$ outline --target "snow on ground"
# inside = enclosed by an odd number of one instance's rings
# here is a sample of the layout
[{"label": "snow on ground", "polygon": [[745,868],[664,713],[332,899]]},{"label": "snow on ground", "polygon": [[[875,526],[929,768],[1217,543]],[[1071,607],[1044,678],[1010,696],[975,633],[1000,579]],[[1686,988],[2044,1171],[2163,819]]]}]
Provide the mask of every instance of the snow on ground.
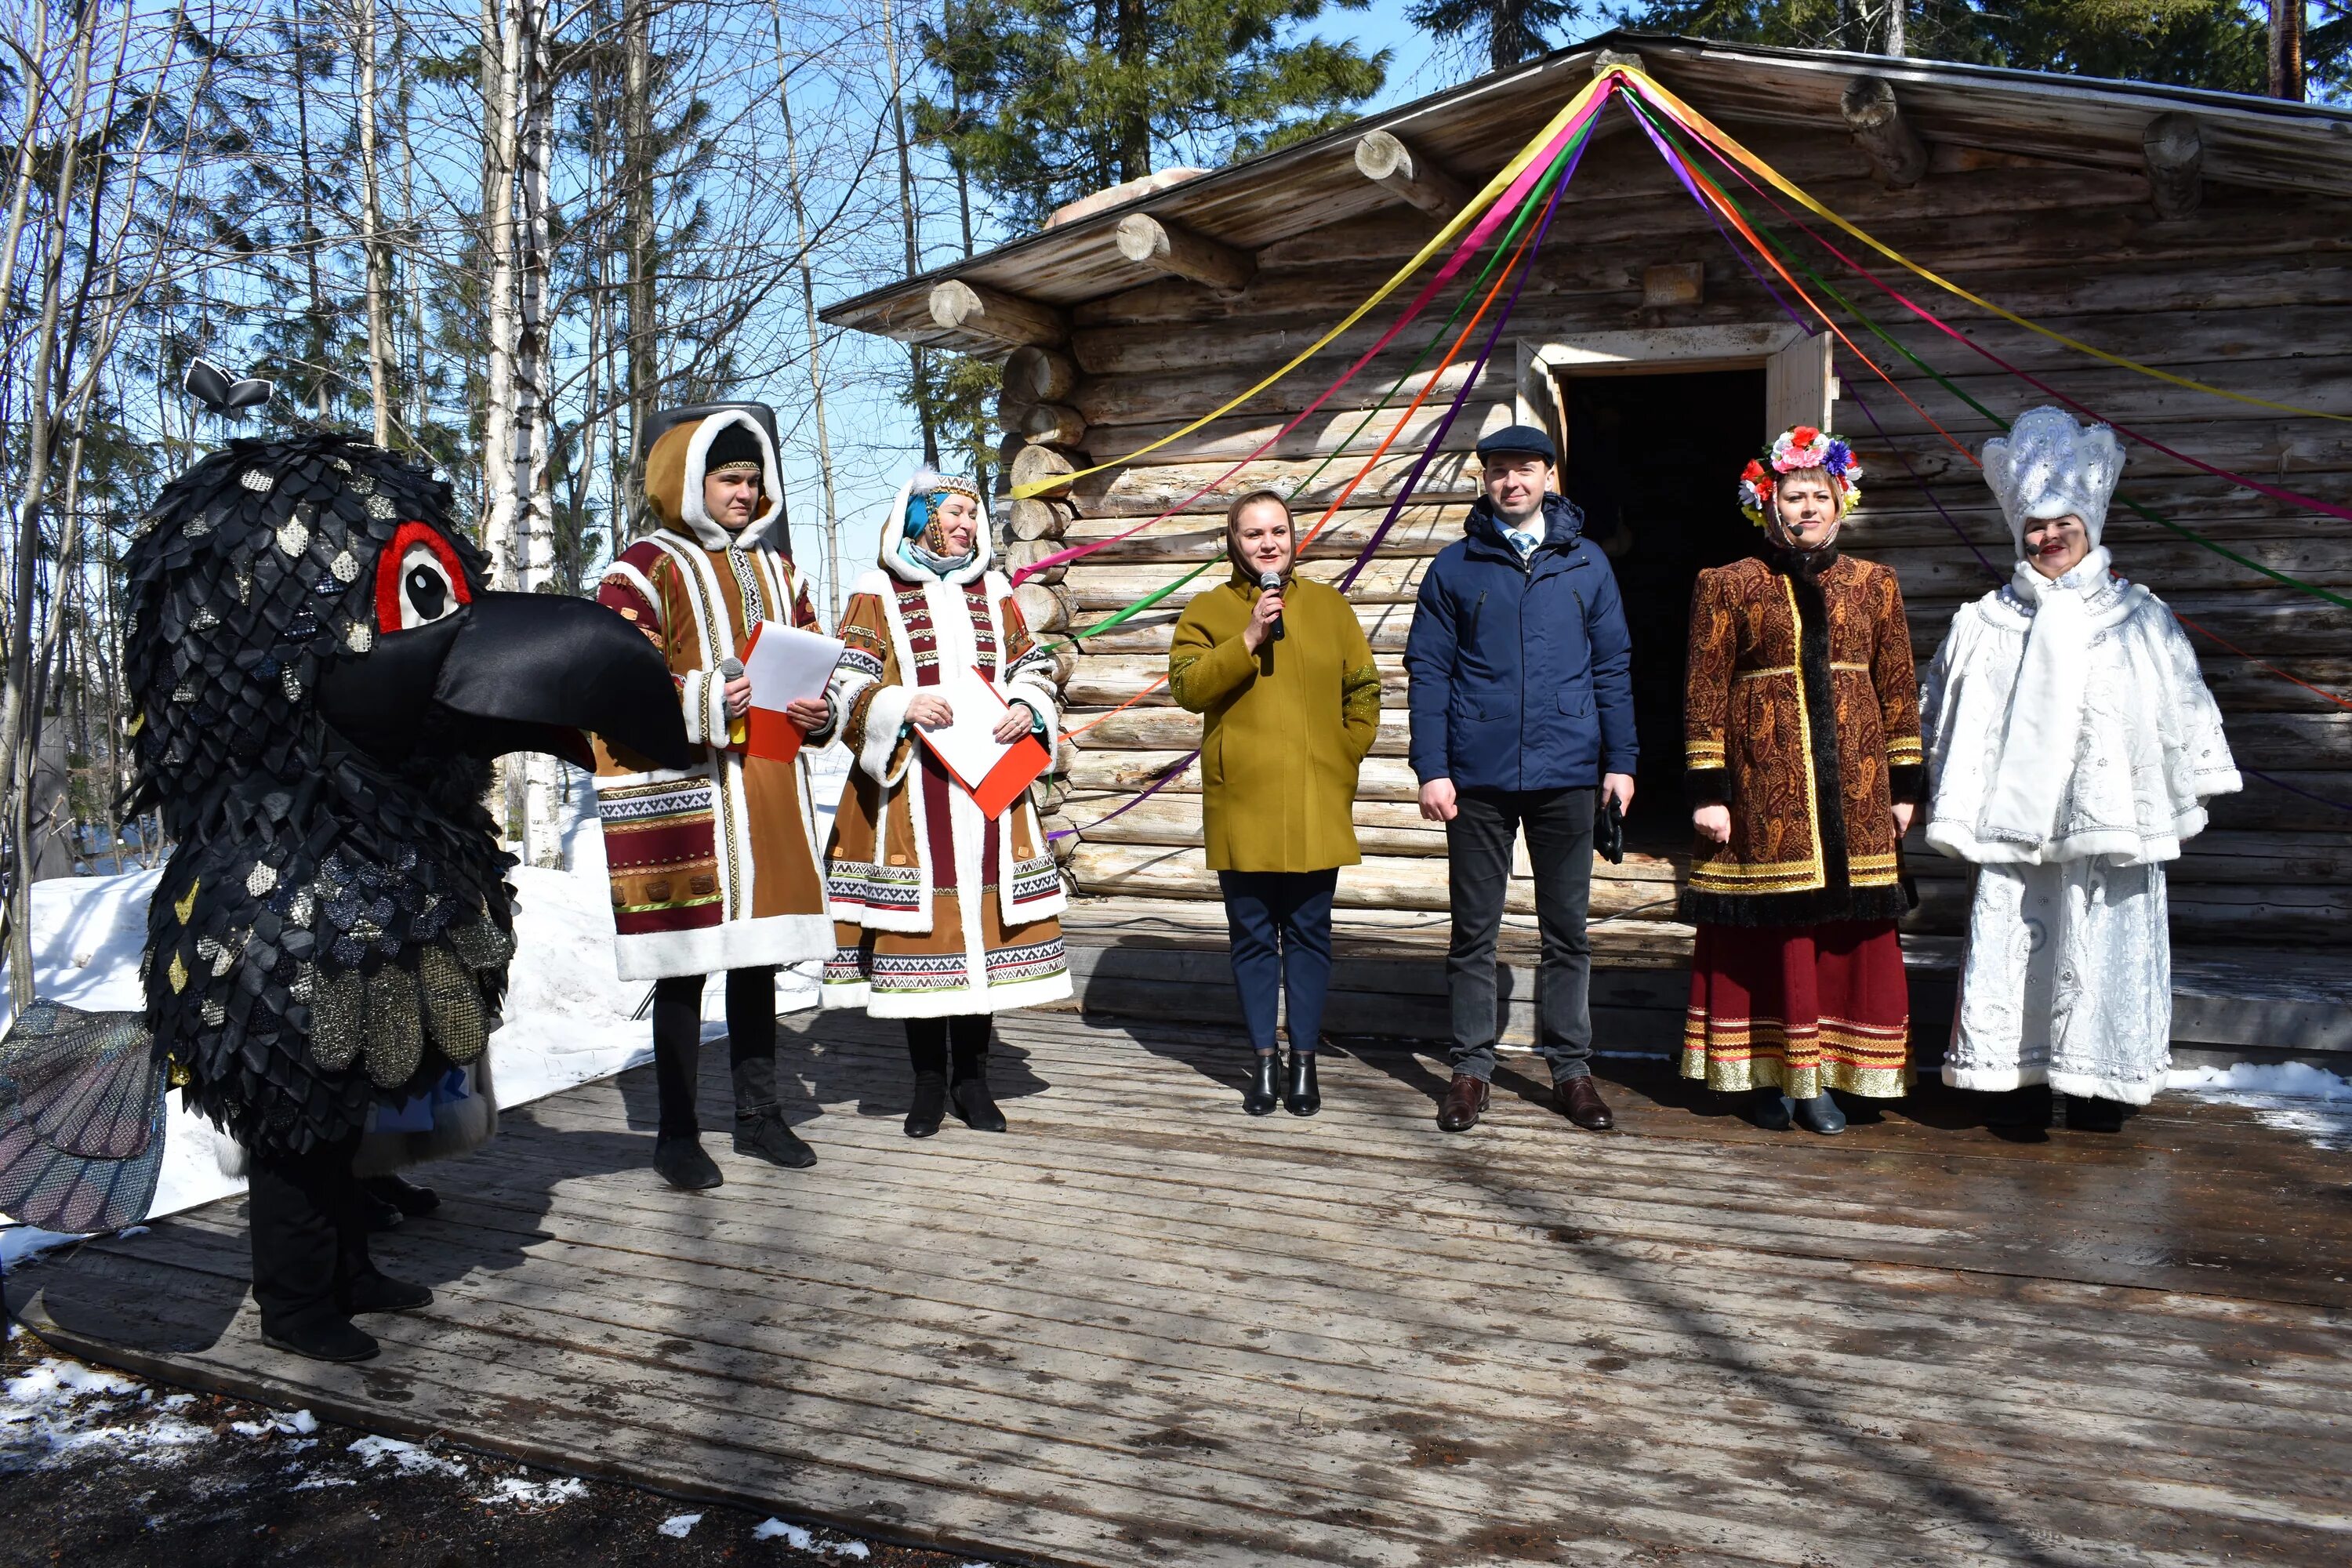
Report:
[{"label": "snow on ground", "polygon": [[[510,1109],[651,1060],[646,984],[616,978],[603,847],[585,774],[576,774],[561,839],[568,870],[518,867],[510,875],[517,891],[517,954],[511,965],[504,1023],[488,1046],[500,1106]],[[147,869],[115,876],[59,879],[37,883],[32,890],[36,994],[44,998],[90,1011],[137,1011],[144,1005],[138,964],[145,943],[147,910],[163,873]],[[220,1137],[209,1122],[185,1110],[173,1095],[167,1121],[164,1159],[152,1215],[166,1215],[243,1191],[243,1181],[221,1174]],[[848,752],[836,745],[809,757],[818,843],[825,837],[850,765]],[[779,1011],[803,1011],[816,1005],[818,964],[811,962],[779,974]],[[8,1263],[69,1238],[13,1225],[0,1231],[0,1263]],[[724,986],[705,989],[705,1038],[723,1035]],[[6,1020],[5,990],[0,987],[0,1025]]]},{"label": "snow on ground", "polygon": [[2330,1150],[2352,1149],[2352,1081],[2305,1063],[2241,1064],[2221,1068],[2208,1066],[2171,1071],[2166,1088],[2206,1099],[2252,1109],[2263,1124],[2308,1139],[2315,1147]]},{"label": "snow on ground", "polygon": [[[854,1540],[822,1540],[810,1530],[771,1518],[752,1530],[752,1540],[759,1541],[782,1539],[786,1545],[796,1551],[820,1552],[847,1560],[861,1561],[870,1558],[870,1550],[865,1542]],[[985,1563],[973,1563],[966,1568],[989,1568]]]}]

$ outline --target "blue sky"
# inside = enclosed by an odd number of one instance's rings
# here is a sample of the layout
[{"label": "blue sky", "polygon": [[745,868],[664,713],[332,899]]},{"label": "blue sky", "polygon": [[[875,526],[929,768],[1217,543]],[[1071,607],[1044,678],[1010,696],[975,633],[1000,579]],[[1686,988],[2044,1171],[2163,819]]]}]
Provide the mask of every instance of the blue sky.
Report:
[{"label": "blue sky", "polygon": [[[870,386],[861,393],[844,374],[841,393],[830,410],[836,483],[843,521],[841,551],[845,583],[875,559],[879,518],[920,453],[913,416],[892,398]],[[1393,52],[1382,93],[1361,107],[1369,113],[1433,92],[1476,73],[1477,64],[1439,57],[1427,37],[1403,20],[1410,0],[1374,0],[1362,12],[1328,8],[1310,31],[1318,37],[1351,41],[1369,53],[1384,47]],[[804,450],[786,456],[796,557],[806,565],[821,559],[821,501],[814,468]],[[837,362],[845,372],[854,364],[872,368],[901,351],[878,340],[844,342]],[[802,385],[775,388],[774,402],[786,410],[801,405]],[[820,300],[840,298],[852,290],[841,287],[827,290],[820,278]],[[934,244],[926,260],[937,265],[953,253]],[[945,239],[944,225],[929,238]]]}]

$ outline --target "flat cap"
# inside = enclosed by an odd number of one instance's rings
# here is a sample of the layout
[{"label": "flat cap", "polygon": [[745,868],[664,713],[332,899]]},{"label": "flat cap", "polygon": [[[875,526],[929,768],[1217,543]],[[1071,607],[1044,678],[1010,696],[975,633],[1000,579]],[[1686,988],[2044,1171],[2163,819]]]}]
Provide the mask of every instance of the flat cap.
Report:
[{"label": "flat cap", "polygon": [[1539,457],[1549,465],[1557,466],[1559,461],[1557,447],[1549,436],[1541,428],[1528,425],[1515,425],[1504,428],[1484,437],[1476,444],[1475,454],[1482,461],[1501,454],[1528,454]]}]

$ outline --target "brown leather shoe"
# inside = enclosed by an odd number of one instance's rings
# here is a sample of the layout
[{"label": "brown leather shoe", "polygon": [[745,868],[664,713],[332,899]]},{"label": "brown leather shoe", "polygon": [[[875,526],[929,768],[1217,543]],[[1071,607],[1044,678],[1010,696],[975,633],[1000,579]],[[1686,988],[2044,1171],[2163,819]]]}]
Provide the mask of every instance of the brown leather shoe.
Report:
[{"label": "brown leather shoe", "polygon": [[1488,1106],[1491,1089],[1488,1083],[1466,1073],[1456,1072],[1453,1076],[1442,1102],[1437,1121],[1440,1131],[1461,1131],[1474,1127]]},{"label": "brown leather shoe", "polygon": [[1557,1085],[1558,1106],[1562,1114],[1578,1126],[1588,1131],[1606,1131],[1613,1128],[1613,1114],[1600,1094],[1593,1079],[1589,1076],[1580,1076]]}]

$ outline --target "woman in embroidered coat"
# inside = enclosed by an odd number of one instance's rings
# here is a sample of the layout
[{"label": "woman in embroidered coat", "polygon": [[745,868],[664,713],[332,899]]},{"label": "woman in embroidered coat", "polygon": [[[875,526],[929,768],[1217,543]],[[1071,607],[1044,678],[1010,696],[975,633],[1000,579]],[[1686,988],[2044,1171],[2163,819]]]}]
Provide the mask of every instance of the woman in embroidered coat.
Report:
[{"label": "woman in embroidered coat", "polygon": [[2201,678],[2193,649],[2168,607],[2145,588],[2116,577],[2099,539],[2124,453],[2112,430],[2081,426],[2062,408],[2032,409],[1983,450],[1984,474],[2006,518],[2020,558],[2008,584],[1958,611],[1924,683],[1923,717],[1934,787],[1926,837],[1937,849],[1976,866],[1958,1017],[1942,1077],[1957,1088],[2016,1093],[1998,1120],[2047,1122],[2052,1093],[2066,1096],[2065,1124],[2074,1130],[2116,1131],[2126,1105],[2147,1104],[2168,1072],[2171,995],[2165,866],[2207,822],[2206,799],[2242,787],[2217,708]]},{"label": "woman in embroidered coat", "polygon": [[[702,749],[702,760],[682,771],[655,769],[646,760],[598,744],[597,795],[611,886],[620,978],[656,981],[653,1023],[659,1112],[655,1166],[671,1184],[692,1190],[719,1185],[721,1172],[699,1146],[696,1103],[702,994],[707,975],[725,971],[737,1152],[793,1168],[814,1164],[814,1154],[785,1122],[775,1089],[775,973],[777,966],[827,956],[832,934],[799,766],[747,753],[729,731],[749,707],[749,681],[723,675],[762,620],[814,629],[817,618],[790,554],[772,437],[755,404],[688,411],[655,438],[646,459],[646,499],[661,526],[621,553],[599,586],[598,601],[635,622],[662,653],[676,680],[688,739]],[[794,703],[788,717],[814,744],[824,745],[836,725],[824,702]]]},{"label": "woman in embroidered coat", "polygon": [[1895,921],[1906,908],[1897,849],[1923,786],[1915,672],[1900,588],[1891,570],[1838,552],[1834,538],[1858,497],[1858,466],[1843,441],[1807,426],[1782,435],[1741,478],[1741,506],[1770,540],[1762,554],[1700,574],[1694,595],[1686,680],[1686,758],[1697,838],[1681,913],[1696,927],[1681,1071],[1719,1091],[1754,1093],[1758,1123],[1778,1131],[1795,1119],[1819,1133],[1841,1131],[1846,1121],[1831,1090],[1894,1099],[1908,1089],[1908,992]]},{"label": "woman in embroidered coat", "polygon": [[992,552],[976,487],[923,469],[903,488],[883,529],[879,565],[856,583],[838,631],[847,647],[828,693],[856,764],[841,801],[824,861],[837,946],[826,967],[821,1004],[906,1020],[916,1091],[904,1130],[914,1138],[935,1134],[950,1104],[969,1127],[1004,1130],[987,1077],[991,1014],[1069,997],[1072,988],[1058,919],[1067,900],[1038,818],[1024,792],[992,821],[913,732],[951,721],[950,703],[937,689],[975,672],[1008,700],[994,733],[1002,742],[1034,733],[1052,753],[1058,710],[1051,658],[1031,637],[1003,575],[990,569]]}]

